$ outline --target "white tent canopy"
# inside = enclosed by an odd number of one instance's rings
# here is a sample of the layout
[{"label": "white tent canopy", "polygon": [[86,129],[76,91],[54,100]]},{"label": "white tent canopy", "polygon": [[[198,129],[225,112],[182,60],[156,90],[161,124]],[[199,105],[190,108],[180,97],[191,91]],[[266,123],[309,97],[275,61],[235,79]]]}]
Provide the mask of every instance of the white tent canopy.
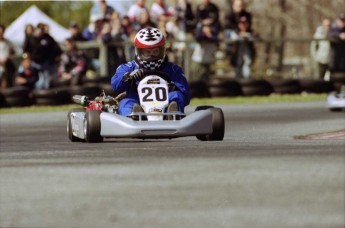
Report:
[{"label": "white tent canopy", "polygon": [[57,42],[61,42],[67,38],[71,36],[69,30],[60,25],[45,14],[36,6],[34,5],[29,8],[20,16],[6,29],[5,34],[5,38],[9,40],[13,44],[16,46],[22,46],[25,37],[24,32],[26,24],[31,24],[36,27],[38,23],[43,23],[49,25],[49,33]]}]

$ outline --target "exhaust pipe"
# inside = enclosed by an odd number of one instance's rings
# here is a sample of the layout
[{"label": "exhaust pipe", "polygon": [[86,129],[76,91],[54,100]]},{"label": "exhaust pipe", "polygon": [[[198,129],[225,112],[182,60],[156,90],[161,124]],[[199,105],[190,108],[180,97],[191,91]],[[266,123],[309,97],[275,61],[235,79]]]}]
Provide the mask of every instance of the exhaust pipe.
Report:
[{"label": "exhaust pipe", "polygon": [[74,95],[72,98],[73,102],[77,104],[79,104],[84,107],[88,106],[90,101],[89,102],[89,98],[86,96],[78,95]]}]

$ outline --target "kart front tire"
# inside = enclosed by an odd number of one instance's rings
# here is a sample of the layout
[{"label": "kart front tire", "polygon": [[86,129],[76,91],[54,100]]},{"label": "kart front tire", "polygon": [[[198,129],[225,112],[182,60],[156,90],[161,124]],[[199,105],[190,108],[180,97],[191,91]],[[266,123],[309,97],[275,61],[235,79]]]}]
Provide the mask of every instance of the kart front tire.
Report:
[{"label": "kart front tire", "polygon": [[196,108],[196,111],[200,110],[204,110],[209,109],[212,113],[212,126],[213,130],[211,134],[205,135],[197,135],[196,138],[202,141],[222,141],[224,137],[225,131],[225,124],[224,115],[222,109],[218,108],[215,108],[211,106],[200,106]]},{"label": "kart front tire", "polygon": [[87,112],[86,113],[84,121],[84,130],[85,138],[86,142],[91,143],[96,143],[103,142],[103,137],[101,137],[100,132],[101,128],[100,115],[101,114],[100,111],[92,110],[91,110]]},{"label": "kart front tire", "polygon": [[71,118],[71,113],[74,112],[85,112],[85,109],[83,108],[76,108],[72,110],[68,113],[67,118],[67,131],[68,137],[72,143],[73,142],[81,141],[82,140],[73,135],[72,125]]}]

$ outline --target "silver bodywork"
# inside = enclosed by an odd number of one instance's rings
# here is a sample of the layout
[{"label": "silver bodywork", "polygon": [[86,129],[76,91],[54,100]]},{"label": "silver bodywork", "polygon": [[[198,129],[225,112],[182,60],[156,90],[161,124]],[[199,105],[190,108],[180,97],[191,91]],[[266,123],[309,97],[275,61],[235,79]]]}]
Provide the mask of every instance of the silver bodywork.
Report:
[{"label": "silver bodywork", "polygon": [[[136,121],[130,118],[113,113],[103,112],[100,114],[101,126],[100,136],[107,138],[171,138],[211,134],[213,130],[212,127],[212,112],[209,110],[201,110],[192,113],[181,120],[176,120],[176,114],[174,114],[174,120],[150,121],[141,120],[143,116],[148,115],[143,113],[140,117],[140,121]],[[73,135],[81,139],[85,139],[84,130],[84,120],[85,112],[71,112],[71,122]],[[163,115],[172,115],[167,113]]]},{"label": "silver bodywork", "polygon": [[345,109],[345,91],[343,91],[339,93],[334,92],[328,95],[327,100],[327,105],[329,109]]}]

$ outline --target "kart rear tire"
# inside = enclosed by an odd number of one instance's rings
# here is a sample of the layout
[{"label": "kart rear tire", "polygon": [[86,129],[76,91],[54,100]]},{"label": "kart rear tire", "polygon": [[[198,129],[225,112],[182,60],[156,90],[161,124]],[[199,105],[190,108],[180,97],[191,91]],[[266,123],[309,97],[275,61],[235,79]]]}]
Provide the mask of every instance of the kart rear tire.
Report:
[{"label": "kart rear tire", "polygon": [[86,113],[84,121],[84,128],[85,138],[86,142],[91,143],[96,143],[103,142],[103,137],[101,137],[100,132],[101,128],[100,115],[101,114],[100,111],[92,110],[91,110],[87,112]]},{"label": "kart rear tire", "polygon": [[212,113],[212,128],[213,130],[211,134],[205,135],[197,135],[196,138],[201,141],[222,141],[224,137],[225,129],[225,124],[224,115],[222,109],[218,108],[215,108],[211,106],[198,106],[196,109],[196,111],[209,109]]},{"label": "kart rear tire", "polygon": [[340,108],[330,108],[328,109],[332,112],[340,112],[344,109]]},{"label": "kart rear tire", "polygon": [[74,109],[73,109],[68,113],[67,118],[67,130],[68,138],[69,138],[71,142],[74,142],[83,141],[77,137],[73,135],[71,121],[71,113],[74,112],[85,112],[85,109],[83,108],[76,108]]}]

